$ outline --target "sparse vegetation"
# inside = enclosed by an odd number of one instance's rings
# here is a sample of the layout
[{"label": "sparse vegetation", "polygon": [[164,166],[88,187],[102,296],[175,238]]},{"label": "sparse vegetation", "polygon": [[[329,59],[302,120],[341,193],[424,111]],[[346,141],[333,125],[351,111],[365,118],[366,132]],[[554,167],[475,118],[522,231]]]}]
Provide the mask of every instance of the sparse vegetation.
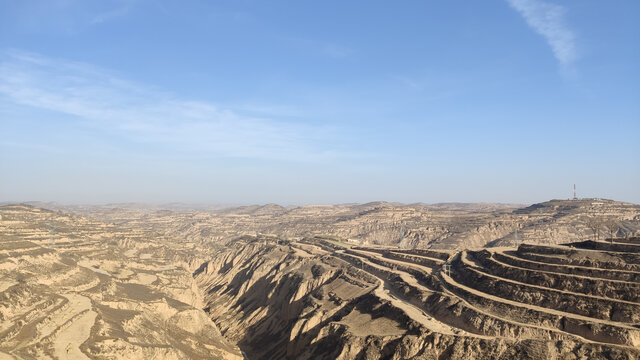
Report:
[{"label": "sparse vegetation", "polygon": [[594,240],[598,241],[599,240],[600,232],[603,228],[604,226],[604,220],[602,217],[596,216],[589,216],[585,222],[586,226],[592,231],[594,236]]},{"label": "sparse vegetation", "polygon": [[604,227],[609,231],[609,235],[612,242],[613,242],[613,239],[618,231],[620,227],[620,221],[614,217],[607,217],[603,222]]}]

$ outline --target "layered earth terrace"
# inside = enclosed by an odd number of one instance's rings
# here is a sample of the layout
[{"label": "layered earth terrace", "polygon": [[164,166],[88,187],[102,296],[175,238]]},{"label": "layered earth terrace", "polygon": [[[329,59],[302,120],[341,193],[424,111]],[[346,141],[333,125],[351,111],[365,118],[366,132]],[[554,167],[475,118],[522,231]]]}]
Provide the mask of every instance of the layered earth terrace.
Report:
[{"label": "layered earth terrace", "polygon": [[[199,359],[623,359],[640,359],[640,238],[633,236],[640,214],[635,204],[557,201],[524,208],[451,205],[442,209],[415,210],[423,205],[369,204],[320,209],[314,221],[314,207],[283,210],[272,206],[216,211],[175,211],[135,208],[106,208],[49,210],[25,205],[0,206],[0,359],[58,358],[63,359],[127,359],[138,358]],[[621,237],[593,240],[582,220],[594,206],[621,218]],[[521,240],[518,248],[498,224],[514,218],[520,219]],[[541,236],[555,224],[569,235],[566,242],[526,237],[528,231]],[[419,238],[428,231],[426,213],[430,213],[436,228],[450,226],[440,238]],[[401,228],[402,237],[384,240],[381,234],[395,234]],[[344,222],[352,224],[351,236],[341,236],[347,227]],[[406,239],[420,239],[415,248]]]}]

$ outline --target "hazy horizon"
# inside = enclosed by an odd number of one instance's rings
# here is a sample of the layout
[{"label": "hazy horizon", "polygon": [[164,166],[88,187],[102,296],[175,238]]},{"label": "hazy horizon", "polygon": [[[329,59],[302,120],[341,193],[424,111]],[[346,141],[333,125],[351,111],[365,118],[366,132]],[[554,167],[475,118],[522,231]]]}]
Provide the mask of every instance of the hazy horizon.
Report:
[{"label": "hazy horizon", "polygon": [[595,1],[499,0],[487,2],[338,2],[304,3],[288,1],[190,2],[173,3],[126,0],[92,2],[72,1],[2,2],[0,10],[0,202],[53,201],[63,204],[141,203],[154,204],[332,204],[380,201],[430,204],[447,202],[528,204],[572,197],[575,183],[580,198],[596,197],[640,204],[640,82],[639,1],[624,0],[614,4]]},{"label": "hazy horizon", "polygon": [[[64,203],[56,201],[24,200],[26,201],[0,201],[0,205],[24,204],[38,207],[47,205],[65,207],[80,207],[84,206],[91,207],[120,207],[125,208],[129,207],[152,208],[166,209],[179,208],[198,210],[198,209],[213,210],[230,209],[232,208],[258,206],[259,207],[273,205],[288,208],[311,206],[337,206],[364,205],[374,203],[381,203],[396,204],[401,206],[422,205],[428,206],[449,205],[495,205],[507,207],[527,207],[535,204],[553,201],[574,200],[570,198],[562,199],[553,198],[555,199],[548,199],[533,203],[484,202],[438,202],[434,203],[416,202],[410,203],[380,200],[375,200],[363,202],[321,203],[300,203],[296,204],[278,203],[273,202],[269,203],[199,203],[177,202],[117,202],[89,203],[75,202]],[[598,197],[580,198],[577,200],[589,200],[593,199],[608,200],[624,203],[628,203],[636,205],[640,205],[633,202],[616,199],[606,199]]]}]

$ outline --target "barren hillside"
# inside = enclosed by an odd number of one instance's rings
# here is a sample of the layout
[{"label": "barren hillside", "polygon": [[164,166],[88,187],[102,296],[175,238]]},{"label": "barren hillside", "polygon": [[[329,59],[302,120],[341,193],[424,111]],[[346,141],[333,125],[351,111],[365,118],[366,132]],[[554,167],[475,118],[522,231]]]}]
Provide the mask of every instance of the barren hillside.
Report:
[{"label": "barren hillside", "polygon": [[406,205],[382,202],[328,206],[308,206],[287,208],[276,205],[252,206],[215,211],[179,211],[105,207],[86,209],[67,209],[97,219],[155,231],[172,236],[197,242],[218,244],[239,236],[248,235],[271,234],[284,238],[296,239],[319,235],[331,235],[345,240],[350,239],[363,245],[391,245],[406,248],[462,249],[477,249],[487,246],[513,245],[516,229],[520,241],[543,244],[557,244],[584,239],[594,235],[587,225],[589,218],[614,218],[621,224],[615,234],[609,234],[605,228],[601,229],[602,235],[628,236],[640,234],[640,205],[600,199],[580,200],[554,200],[525,207],[495,204],[440,204],[430,205],[420,204]]},{"label": "barren hillside", "polygon": [[26,206],[1,206],[0,211],[0,359],[40,359],[45,358],[68,359],[155,359],[242,359],[239,349],[220,335],[219,331],[202,310],[203,306],[199,292],[192,279],[189,260],[194,260],[190,244],[172,242],[156,234],[109,225],[83,218]]},{"label": "barren hillside", "polygon": [[[0,206],[0,358],[130,359],[134,358],[205,359],[286,359],[638,359],[640,352],[640,238],[627,236],[638,232],[639,206],[604,200],[552,201],[523,208],[482,204],[403,205],[384,203],[286,208],[275,205],[245,207],[216,211],[176,211],[128,207],[66,208],[74,214],[22,205]],[[604,229],[598,240],[587,226],[589,218],[618,218],[618,238],[606,240]],[[520,239],[516,248],[512,232],[517,226]]]},{"label": "barren hillside", "polygon": [[242,238],[230,249],[219,254],[194,273],[203,294],[208,312],[226,337],[237,342],[250,358],[269,359],[440,359],[444,358],[467,359],[634,359],[640,357],[640,256],[640,239],[636,238],[623,243],[589,242],[558,246],[522,245],[518,248],[496,248],[489,250],[455,252],[362,247],[346,248],[326,239],[312,238],[287,243],[273,238]]}]

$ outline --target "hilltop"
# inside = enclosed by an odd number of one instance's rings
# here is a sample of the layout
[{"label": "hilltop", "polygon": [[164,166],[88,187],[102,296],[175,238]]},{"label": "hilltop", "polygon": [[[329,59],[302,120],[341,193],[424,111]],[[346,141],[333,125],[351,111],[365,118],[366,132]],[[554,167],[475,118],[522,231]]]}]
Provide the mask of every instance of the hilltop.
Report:
[{"label": "hilltop", "polygon": [[334,205],[285,207],[274,204],[247,206],[210,211],[191,210],[185,211],[105,207],[90,209],[74,209],[75,213],[115,223],[126,223],[134,227],[137,222],[141,227],[197,241],[218,242],[245,235],[270,234],[292,239],[320,235],[329,235],[364,245],[388,245],[406,248],[462,249],[469,248],[476,249],[489,246],[502,246],[514,243],[516,228],[520,241],[535,243],[555,244],[583,239],[594,235],[587,225],[589,217],[615,218],[621,225],[616,233],[606,235],[627,236],[640,234],[640,205],[601,199],[585,199],[581,200],[553,200],[528,206],[505,204],[468,204],[454,203],[429,205],[425,204],[404,204],[382,202]]}]

